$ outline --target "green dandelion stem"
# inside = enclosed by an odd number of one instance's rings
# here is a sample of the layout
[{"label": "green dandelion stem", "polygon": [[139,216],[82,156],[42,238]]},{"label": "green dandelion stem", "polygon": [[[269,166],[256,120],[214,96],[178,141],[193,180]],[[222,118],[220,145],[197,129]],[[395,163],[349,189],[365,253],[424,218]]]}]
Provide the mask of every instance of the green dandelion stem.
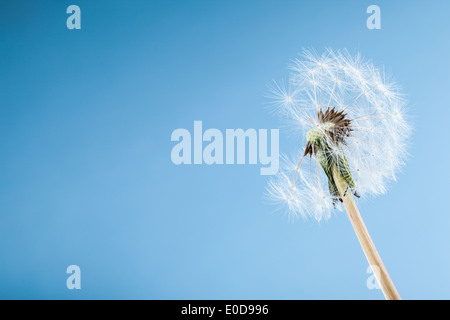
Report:
[{"label": "green dandelion stem", "polygon": [[361,246],[378,282],[387,300],[399,300],[401,299],[381,259],[362,219],[353,197],[353,192],[356,195],[355,185],[348,162],[341,144],[332,139],[335,128],[334,124],[330,122],[325,122],[321,126],[311,130],[307,134],[308,145],[305,154],[314,154],[324,171],[328,179],[328,185],[330,193],[337,200],[338,199],[343,202],[351,222]]}]

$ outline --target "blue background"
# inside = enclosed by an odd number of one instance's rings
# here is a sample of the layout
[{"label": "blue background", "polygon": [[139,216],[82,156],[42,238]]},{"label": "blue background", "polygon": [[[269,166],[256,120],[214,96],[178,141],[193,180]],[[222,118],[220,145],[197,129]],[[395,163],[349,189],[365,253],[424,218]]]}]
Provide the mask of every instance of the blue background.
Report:
[{"label": "blue background", "polygon": [[[311,220],[292,223],[265,200],[264,191],[269,177],[259,175],[259,165],[174,165],[170,160],[172,130],[183,127],[193,132],[193,120],[203,120],[203,128],[279,128],[283,124],[264,109],[266,84],[286,76],[288,62],[306,47],[321,52],[327,47],[358,52],[391,70],[407,95],[415,130],[406,167],[387,195],[359,204],[370,233],[403,299],[450,298],[450,239],[448,141],[449,113],[450,1],[438,1],[124,1],[4,1],[0,1],[0,298],[119,299],[384,299],[380,290],[369,290],[366,285],[368,265],[345,212],[337,212],[329,221],[320,223]],[[373,3],[381,6],[382,30],[366,29],[366,8]],[[73,3],[81,7],[82,30],[66,29],[66,8]],[[81,266],[81,290],[66,289],[66,267],[72,264]],[[281,127],[280,151],[289,152],[300,145]]]}]

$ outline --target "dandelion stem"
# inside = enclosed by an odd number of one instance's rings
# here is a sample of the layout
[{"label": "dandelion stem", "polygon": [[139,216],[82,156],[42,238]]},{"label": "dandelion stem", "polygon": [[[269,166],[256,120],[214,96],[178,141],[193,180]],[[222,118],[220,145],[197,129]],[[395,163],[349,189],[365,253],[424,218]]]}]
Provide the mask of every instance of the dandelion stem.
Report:
[{"label": "dandelion stem", "polygon": [[332,169],[333,178],[340,194],[349,217],[356,234],[368,261],[374,272],[374,274],[380,285],[384,295],[387,300],[402,300],[396,289],[381,259],[363,221],[355,202],[352,193],[348,190],[348,186],[344,178],[335,165],[334,165]]}]

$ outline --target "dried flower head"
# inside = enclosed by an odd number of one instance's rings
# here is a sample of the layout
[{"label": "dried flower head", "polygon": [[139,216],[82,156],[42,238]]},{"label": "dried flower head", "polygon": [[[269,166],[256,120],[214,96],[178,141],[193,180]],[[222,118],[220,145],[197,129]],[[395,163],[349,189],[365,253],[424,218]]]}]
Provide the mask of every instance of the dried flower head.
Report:
[{"label": "dried flower head", "polygon": [[294,61],[291,67],[292,71],[288,83],[275,83],[269,88],[274,101],[273,106],[292,123],[294,129],[300,129],[304,149],[292,159],[285,157],[283,165],[278,175],[269,182],[268,193],[272,199],[287,204],[288,210],[293,216],[312,216],[319,220],[329,218],[334,207],[340,208],[340,196],[335,184],[332,173],[333,167],[337,168],[347,184],[347,190],[357,196],[378,195],[386,192],[388,183],[396,179],[396,174],[404,163],[407,143],[411,130],[405,116],[405,103],[395,83],[388,81],[385,73],[375,67],[371,61],[363,61],[359,55],[353,57],[346,51],[335,51],[327,50],[322,56],[306,50],[301,58]]}]

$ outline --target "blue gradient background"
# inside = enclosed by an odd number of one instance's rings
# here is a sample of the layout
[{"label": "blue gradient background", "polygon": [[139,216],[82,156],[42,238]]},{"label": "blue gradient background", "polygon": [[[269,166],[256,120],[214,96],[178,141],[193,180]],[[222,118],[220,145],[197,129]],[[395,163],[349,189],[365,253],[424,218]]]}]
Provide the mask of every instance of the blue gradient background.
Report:
[{"label": "blue gradient background", "polygon": [[[366,288],[368,265],[346,214],[337,212],[330,220],[319,224],[312,220],[290,223],[263,199],[268,176],[259,176],[259,165],[174,166],[170,158],[172,131],[179,127],[193,130],[193,120],[203,120],[203,128],[278,128],[282,123],[264,110],[266,85],[287,75],[287,63],[306,47],[321,51],[327,47],[360,52],[392,72],[408,96],[415,129],[409,162],[387,195],[360,203],[361,212],[382,257],[403,299],[450,298],[450,239],[448,142],[449,112],[450,2],[446,1],[130,1],[24,1],[0,1],[0,298],[66,299],[384,299],[381,291]],[[382,7],[382,30],[373,31],[366,29],[366,8],[373,3]],[[82,268],[82,290],[67,290],[65,268],[74,263]],[[82,30],[66,29],[66,8],[73,3],[81,6]],[[295,149],[298,142],[281,129],[280,149],[285,153]]]}]

